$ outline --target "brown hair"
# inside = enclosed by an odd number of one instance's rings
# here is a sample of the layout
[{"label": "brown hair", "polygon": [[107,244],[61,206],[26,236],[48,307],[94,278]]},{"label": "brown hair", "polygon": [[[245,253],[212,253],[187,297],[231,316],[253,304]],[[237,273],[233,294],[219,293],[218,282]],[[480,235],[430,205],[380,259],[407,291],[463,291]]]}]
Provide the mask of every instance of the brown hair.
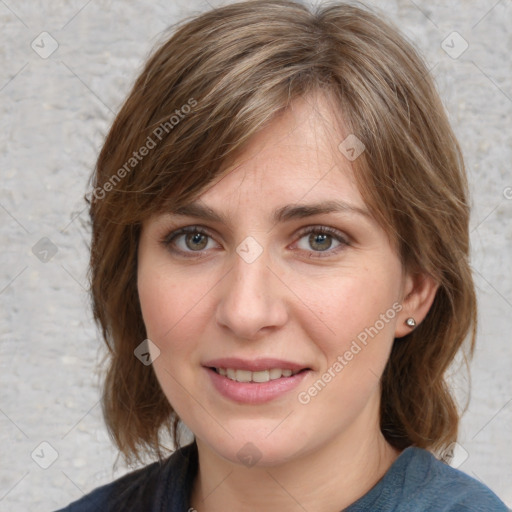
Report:
[{"label": "brown hair", "polygon": [[405,269],[427,272],[440,284],[433,305],[423,322],[407,336],[395,342],[381,381],[381,430],[390,443],[400,449],[413,445],[440,452],[457,437],[459,413],[445,382],[445,372],[469,333],[469,356],[473,351],[476,329],[476,298],[469,263],[469,213],[467,184],[462,156],[429,73],[418,54],[396,29],[368,10],[340,3],[325,4],[313,10],[295,2],[283,0],[256,0],[219,7],[179,24],[171,38],[152,54],[112,125],[98,159],[94,175],[90,209],[92,232],[90,271],[94,315],[109,349],[109,363],[105,378],[102,401],[104,415],[111,436],[127,460],[141,460],[142,453],[161,456],[162,436],[166,429],[176,441],[178,418],[164,395],[151,366],[144,366],[134,355],[134,350],[146,337],[137,291],[137,246],[142,222],[153,214],[181,206],[197,197],[222,176],[222,166],[256,133],[298,97],[320,90],[334,102],[336,115],[367,147],[353,165],[358,186],[370,210],[397,246]]}]

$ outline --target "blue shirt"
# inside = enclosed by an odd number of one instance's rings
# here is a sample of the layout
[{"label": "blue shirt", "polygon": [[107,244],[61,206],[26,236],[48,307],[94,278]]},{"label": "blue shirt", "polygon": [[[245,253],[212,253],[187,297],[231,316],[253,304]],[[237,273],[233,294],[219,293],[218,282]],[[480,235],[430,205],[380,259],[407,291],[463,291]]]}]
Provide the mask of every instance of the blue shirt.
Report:
[{"label": "blue shirt", "polygon": [[[438,460],[428,451],[412,446],[403,450],[379,482],[364,495],[343,511],[346,512],[508,512],[507,507],[489,488],[466,474]],[[198,467],[197,443],[192,443],[179,449],[162,462],[156,462],[127,474],[111,483],[98,488],[58,512],[187,512],[190,508],[189,497]]]}]

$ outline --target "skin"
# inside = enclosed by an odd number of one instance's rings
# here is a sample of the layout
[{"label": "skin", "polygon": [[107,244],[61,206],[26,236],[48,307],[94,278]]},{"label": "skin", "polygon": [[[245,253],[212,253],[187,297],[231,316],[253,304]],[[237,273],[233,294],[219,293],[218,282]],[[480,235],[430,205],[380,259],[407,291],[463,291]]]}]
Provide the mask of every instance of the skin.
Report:
[{"label": "skin", "polygon": [[[367,492],[381,478],[399,454],[385,439],[379,429],[380,379],[394,341],[411,331],[404,321],[411,316],[421,323],[433,300],[437,286],[426,275],[406,273],[383,229],[371,217],[352,212],[332,212],[273,224],[270,215],[278,207],[341,199],[360,209],[366,208],[354,181],[351,163],[336,148],[348,133],[341,133],[331,116],[332,107],[322,95],[296,99],[288,110],[253,137],[223,178],[201,195],[198,202],[226,215],[228,224],[163,213],[144,222],[139,246],[138,263],[138,291],[148,336],[161,351],[152,364],[167,399],[196,437],[199,453],[199,470],[189,504],[199,511],[340,511]],[[218,357],[272,357],[298,362],[313,370],[297,388],[263,405],[238,404],[218,394],[201,362]],[[298,394],[307,390],[349,349],[353,340],[397,303],[403,307],[308,404],[299,403]],[[252,263],[247,263],[235,250],[250,235],[264,250]],[[167,247],[161,240],[183,226],[200,226],[209,232],[207,238],[180,235]],[[307,227],[327,226],[335,229],[349,244],[337,241],[335,237],[319,238],[298,232]],[[248,468],[236,455],[249,442],[257,448],[259,462]]]}]

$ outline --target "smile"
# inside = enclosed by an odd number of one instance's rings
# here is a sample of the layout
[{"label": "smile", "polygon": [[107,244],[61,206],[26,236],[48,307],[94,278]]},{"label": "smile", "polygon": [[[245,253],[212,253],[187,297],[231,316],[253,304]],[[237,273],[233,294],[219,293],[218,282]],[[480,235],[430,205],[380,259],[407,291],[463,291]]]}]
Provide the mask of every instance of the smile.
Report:
[{"label": "smile", "polygon": [[283,377],[290,377],[298,373],[303,370],[297,370],[293,371],[289,369],[274,368],[260,371],[252,371],[240,369],[226,368],[218,367],[220,368],[213,368],[218,374],[226,377],[231,380],[245,383],[249,382],[258,383],[262,383],[282,378]]}]

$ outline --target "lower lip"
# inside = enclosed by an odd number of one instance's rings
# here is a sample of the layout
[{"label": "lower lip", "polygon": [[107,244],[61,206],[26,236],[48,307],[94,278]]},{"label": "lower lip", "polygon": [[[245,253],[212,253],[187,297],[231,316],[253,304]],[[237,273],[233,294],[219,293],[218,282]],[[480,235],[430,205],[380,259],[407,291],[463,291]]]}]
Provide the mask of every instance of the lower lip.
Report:
[{"label": "lower lip", "polygon": [[251,382],[245,383],[232,380],[225,376],[220,375],[214,370],[210,368],[205,368],[209,375],[216,390],[225,397],[239,403],[252,404],[260,404],[268,402],[278,397],[283,395],[294,388],[309,374],[309,370],[306,370],[289,377],[283,377],[262,383],[257,383]]}]

